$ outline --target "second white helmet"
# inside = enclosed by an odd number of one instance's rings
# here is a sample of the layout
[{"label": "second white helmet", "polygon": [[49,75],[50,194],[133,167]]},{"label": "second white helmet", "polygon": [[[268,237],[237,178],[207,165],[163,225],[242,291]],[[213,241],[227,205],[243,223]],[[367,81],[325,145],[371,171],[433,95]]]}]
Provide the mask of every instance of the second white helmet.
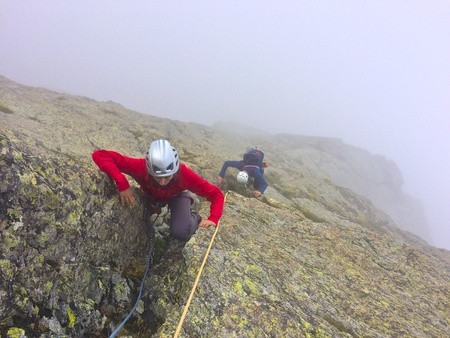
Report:
[{"label": "second white helmet", "polygon": [[237,182],[242,184],[246,184],[248,180],[248,176],[247,172],[243,171],[240,171],[237,175]]}]

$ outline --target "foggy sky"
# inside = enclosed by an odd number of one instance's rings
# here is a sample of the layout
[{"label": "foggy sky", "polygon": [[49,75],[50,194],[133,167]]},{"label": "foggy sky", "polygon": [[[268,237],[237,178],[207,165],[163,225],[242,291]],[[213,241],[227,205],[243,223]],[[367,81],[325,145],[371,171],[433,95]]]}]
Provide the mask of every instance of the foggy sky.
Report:
[{"label": "foggy sky", "polygon": [[190,121],[210,125],[218,121],[237,121],[272,133],[285,132],[294,134],[342,138],[344,142],[395,161],[403,175],[405,192],[423,201],[428,222],[432,230],[433,245],[450,249],[450,2],[445,0],[406,0],[262,1],[86,1],[0,0],[0,74],[19,83],[105,101],[111,100],[136,111],[183,121]]}]

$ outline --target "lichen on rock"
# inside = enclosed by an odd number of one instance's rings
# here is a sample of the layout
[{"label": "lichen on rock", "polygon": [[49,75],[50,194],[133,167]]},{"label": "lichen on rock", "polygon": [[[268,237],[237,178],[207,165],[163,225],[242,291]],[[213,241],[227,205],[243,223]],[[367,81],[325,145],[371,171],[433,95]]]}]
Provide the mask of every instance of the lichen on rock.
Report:
[{"label": "lichen on rock", "polygon": [[[354,162],[345,164],[348,158],[368,159],[371,169],[366,171],[370,186],[402,196],[399,187],[401,179],[392,164],[345,145],[339,140],[283,135],[272,136],[254,131],[238,136],[224,129],[174,121],[131,111],[118,104],[87,99],[19,85],[0,76],[0,119],[0,323],[1,335],[13,337],[106,337],[119,325],[134,305],[148,257],[150,226],[155,227],[154,258],[139,306],[120,334],[135,337],[173,337],[215,229],[199,229],[189,242],[181,243],[168,237],[170,213],[166,207],[161,215],[148,217],[143,206],[144,201],[135,182],[131,182],[138,205],[131,209],[121,206],[114,183],[93,164],[90,155],[95,148],[115,149],[131,156],[142,156],[152,139],[168,138],[179,148],[180,158],[213,183],[224,160],[233,159],[249,145],[260,144],[271,161],[265,174],[270,186],[262,198],[252,199],[246,189],[233,183],[234,173],[227,176],[227,201],[221,222],[181,329],[181,337],[374,337],[387,336],[442,337],[448,335],[450,324],[450,253],[436,248],[404,229],[365,196],[344,184],[347,179],[345,169],[358,167]],[[207,216],[209,203],[200,199],[200,213]],[[358,187],[363,187],[361,172],[357,172]],[[331,167],[339,172],[334,176],[326,173]]]}]

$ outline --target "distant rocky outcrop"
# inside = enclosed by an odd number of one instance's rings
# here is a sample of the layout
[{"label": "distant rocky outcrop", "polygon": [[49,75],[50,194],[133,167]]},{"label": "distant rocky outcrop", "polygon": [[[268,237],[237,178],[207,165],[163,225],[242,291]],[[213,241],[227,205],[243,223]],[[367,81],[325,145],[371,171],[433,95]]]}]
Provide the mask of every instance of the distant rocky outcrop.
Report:
[{"label": "distant rocky outcrop", "polygon": [[[401,229],[411,232],[426,240],[431,241],[430,232],[425,218],[423,205],[419,200],[403,192],[403,177],[395,163],[380,155],[373,155],[365,150],[345,144],[342,140],[334,138],[301,136],[297,135],[279,134],[270,137],[265,144],[265,149],[271,149],[269,158],[281,169],[299,168],[306,170],[314,176],[332,180],[336,184],[349,189],[371,200],[374,205],[388,214]],[[247,135],[257,135],[258,131],[229,122],[225,123],[217,123],[214,127],[235,135],[240,139]],[[267,135],[259,131],[259,136]]]},{"label": "distant rocky outcrop", "polygon": [[[433,247],[412,232],[427,238],[426,226],[418,202],[402,193],[402,177],[394,163],[334,139],[288,135],[269,135],[256,131],[238,133],[226,123],[210,127],[192,123],[183,123],[132,111],[114,102],[103,102],[21,85],[0,76],[0,332],[7,337],[107,337],[129,312],[134,303],[147,260],[151,222],[155,228],[154,259],[139,306],[120,334],[129,337],[172,337],[179,323],[183,309],[215,228],[201,229],[185,244],[169,239],[167,230],[168,210],[159,216],[146,217],[141,203],[131,209],[121,207],[115,185],[91,162],[90,153],[97,148],[110,148],[135,156],[142,156],[151,141],[158,138],[167,138],[178,148],[181,160],[209,180],[214,180],[224,160],[238,158],[247,146],[258,145],[265,151],[269,165],[266,176],[270,186],[262,199],[249,198],[249,192],[234,183],[234,171],[227,175],[227,200],[222,220],[197,289],[182,326],[180,337],[446,337],[450,331],[450,252]],[[208,204],[200,199],[200,213],[207,215]],[[414,212],[419,209],[415,223],[404,216]],[[139,190],[134,186],[135,195],[142,203]]]}]

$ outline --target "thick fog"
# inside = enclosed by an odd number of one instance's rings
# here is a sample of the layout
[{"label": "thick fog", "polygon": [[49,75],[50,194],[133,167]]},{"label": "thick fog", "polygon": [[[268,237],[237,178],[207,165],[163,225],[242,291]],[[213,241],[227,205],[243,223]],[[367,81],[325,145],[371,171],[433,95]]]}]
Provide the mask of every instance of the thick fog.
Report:
[{"label": "thick fog", "polygon": [[404,177],[405,191],[423,201],[434,245],[450,249],[450,2],[444,0],[290,1],[277,0],[255,1],[114,1],[0,0],[0,75],[20,83],[105,101],[111,100],[139,112],[210,125],[218,121],[237,121],[266,131],[341,138],[344,142],[384,156],[396,162]]}]

